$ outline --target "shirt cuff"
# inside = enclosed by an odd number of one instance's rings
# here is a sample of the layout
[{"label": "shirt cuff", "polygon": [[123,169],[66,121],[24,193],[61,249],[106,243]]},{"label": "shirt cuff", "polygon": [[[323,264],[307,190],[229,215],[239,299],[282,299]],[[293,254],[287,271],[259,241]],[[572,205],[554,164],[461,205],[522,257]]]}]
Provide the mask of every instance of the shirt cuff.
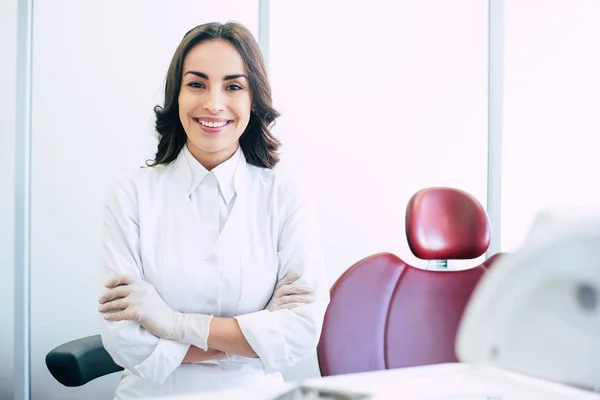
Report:
[{"label": "shirt cuff", "polygon": [[171,373],[180,366],[191,345],[181,343],[171,340],[163,339],[159,339],[158,343],[151,355],[138,365],[134,367],[134,373],[143,379],[151,381],[155,383],[162,384]]},{"label": "shirt cuff", "polygon": [[285,338],[278,326],[275,313],[265,310],[235,317],[242,332],[251,347],[261,360],[267,372],[279,372],[285,365],[289,365],[292,361],[288,351]]}]

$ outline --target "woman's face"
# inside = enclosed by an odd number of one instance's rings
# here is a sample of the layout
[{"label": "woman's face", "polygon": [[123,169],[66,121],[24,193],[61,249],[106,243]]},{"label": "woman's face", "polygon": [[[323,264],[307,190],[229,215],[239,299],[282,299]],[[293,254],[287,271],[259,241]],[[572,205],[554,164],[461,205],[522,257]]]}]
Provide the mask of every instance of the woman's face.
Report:
[{"label": "woman's face", "polygon": [[252,101],[249,82],[242,58],[235,47],[226,40],[215,39],[202,42],[191,49],[185,57],[182,72],[182,84],[178,100],[180,120],[187,136],[187,145],[194,157],[209,170],[231,157],[237,149],[240,137],[249,123]]}]

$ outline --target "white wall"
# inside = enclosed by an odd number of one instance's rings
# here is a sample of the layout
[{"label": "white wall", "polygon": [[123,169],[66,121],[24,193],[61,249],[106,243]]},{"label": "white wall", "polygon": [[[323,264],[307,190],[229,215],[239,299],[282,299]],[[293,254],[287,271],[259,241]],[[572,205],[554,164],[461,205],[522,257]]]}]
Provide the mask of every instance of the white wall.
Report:
[{"label": "white wall", "polygon": [[600,167],[598,162],[600,123],[598,116],[600,108],[600,55],[598,51],[600,34],[600,2],[593,0],[505,0],[504,77],[502,189],[502,251],[513,251],[523,240],[537,212],[544,208],[575,207],[577,213],[600,213]]},{"label": "white wall", "polygon": [[[487,171],[487,2],[476,0],[453,0],[402,1],[374,0],[366,2],[305,0],[272,2],[270,37],[270,72],[276,106],[283,114],[273,131],[283,140],[282,167],[303,175],[315,193],[322,229],[330,283],[355,262],[376,252],[389,251],[418,267],[427,264],[411,255],[404,231],[405,208],[409,198],[418,190],[430,186],[452,186],[471,192],[485,207]],[[314,357],[288,373],[295,378],[318,375],[317,363]],[[459,267],[476,264],[472,262],[452,264]]]},{"label": "white wall", "polygon": [[258,22],[258,1],[239,0],[215,1],[181,0],[168,2],[155,0],[84,2],[76,0],[36,0],[34,4],[34,43],[32,149],[32,203],[31,350],[32,396],[33,400],[110,399],[118,380],[118,374],[100,379],[80,388],[64,388],[51,377],[44,364],[44,356],[55,346],[80,337],[98,333],[97,300],[98,292],[101,209],[107,189],[118,174],[144,163],[155,151],[152,107],[160,103],[163,80],[173,52],[187,30],[203,22],[237,20],[248,26],[257,36]]},{"label": "white wall", "polygon": [[17,0],[3,0],[0,4],[0,52],[2,59],[0,66],[0,157],[2,163],[0,170],[0,277],[0,343],[0,399],[10,399],[13,395],[13,378],[14,280],[14,209],[15,145],[16,76],[17,50]]}]

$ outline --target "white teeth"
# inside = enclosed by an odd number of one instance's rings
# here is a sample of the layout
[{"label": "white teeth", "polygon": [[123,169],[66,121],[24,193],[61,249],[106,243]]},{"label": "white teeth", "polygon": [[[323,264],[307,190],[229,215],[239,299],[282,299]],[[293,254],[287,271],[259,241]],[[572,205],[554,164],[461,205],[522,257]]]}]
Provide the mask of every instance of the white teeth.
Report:
[{"label": "white teeth", "polygon": [[197,121],[204,126],[213,128],[217,128],[225,126],[229,122],[213,122],[203,121],[198,119]]}]

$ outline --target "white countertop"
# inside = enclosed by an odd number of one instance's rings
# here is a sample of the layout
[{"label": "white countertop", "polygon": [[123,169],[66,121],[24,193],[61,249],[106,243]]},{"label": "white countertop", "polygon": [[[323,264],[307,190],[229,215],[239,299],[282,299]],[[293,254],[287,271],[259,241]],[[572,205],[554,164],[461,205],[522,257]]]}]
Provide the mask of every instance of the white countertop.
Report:
[{"label": "white countertop", "polygon": [[280,387],[257,387],[250,389],[240,389],[194,395],[164,397],[164,400],[184,400],[207,399],[211,400],[240,399],[270,400],[300,384],[318,388],[369,393],[372,400],[404,399],[425,400],[511,400],[515,399],[572,400],[600,400],[600,393],[594,393],[494,368],[457,363],[399,369],[312,379],[300,382],[292,382],[284,384]]}]

